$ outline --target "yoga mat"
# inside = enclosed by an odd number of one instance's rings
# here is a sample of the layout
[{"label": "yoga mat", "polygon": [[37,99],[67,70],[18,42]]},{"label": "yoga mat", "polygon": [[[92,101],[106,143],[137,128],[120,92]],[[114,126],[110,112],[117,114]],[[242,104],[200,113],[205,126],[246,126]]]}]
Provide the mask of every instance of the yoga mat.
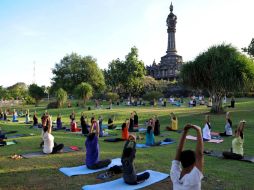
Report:
[{"label": "yoga mat", "polygon": [[116,142],[125,141],[123,139],[119,138],[107,138],[109,139],[104,139],[105,142]]},{"label": "yoga mat", "polygon": [[34,136],[34,134],[32,133],[30,134],[17,134],[12,136],[8,136],[7,139],[10,139],[23,137]]},{"label": "yoga mat", "polygon": [[7,140],[6,145],[13,145],[18,143],[15,141],[8,141]]},{"label": "yoga mat", "polygon": [[[41,157],[46,156],[51,154],[46,154],[41,151],[42,152],[36,152],[24,154],[23,153],[22,157],[26,158]],[[63,153],[74,152],[80,150],[80,149],[77,150],[75,146],[75,149],[73,145],[73,148],[72,146],[70,147],[64,147],[62,151],[58,153],[55,154]]]},{"label": "yoga mat", "polygon": [[[224,158],[222,154],[222,152],[218,151],[208,151],[211,153],[204,153],[205,155],[219,158]],[[254,156],[244,156],[244,158],[239,160],[240,161],[242,161],[254,163]]]},{"label": "yoga mat", "polygon": [[167,145],[175,143],[175,141],[170,141],[172,142],[161,142],[161,144],[160,145],[150,146],[149,146],[145,144],[136,144],[136,148],[147,148],[160,146]]},{"label": "yoga mat", "polygon": [[146,132],[148,130],[145,128],[140,128],[139,127],[138,132]]},{"label": "yoga mat", "polygon": [[[205,142],[214,143],[218,143],[216,144],[221,143],[225,140],[221,139],[212,139],[208,141],[203,141]],[[191,135],[187,135],[186,138],[186,139],[191,140],[195,140],[196,142],[197,138],[197,137]]]},{"label": "yoga mat", "polygon": [[59,170],[66,175],[70,177],[70,176],[79,175],[84,175],[99,172],[97,171],[101,171],[109,169],[109,168],[114,166],[115,165],[121,166],[122,164],[121,165],[121,160],[120,158],[116,158],[111,160],[111,164],[108,166],[107,167],[96,170],[92,170],[87,168],[86,165],[79,166],[75,167],[70,167],[60,168]]},{"label": "yoga mat", "polygon": [[82,187],[83,190],[106,190],[104,189],[113,190],[133,190],[140,189],[155,183],[165,179],[170,175],[163,173],[160,172],[149,170],[144,171],[150,173],[150,177],[147,180],[142,183],[135,185],[129,185],[124,182],[123,178],[99,184],[91,185],[87,185]]},{"label": "yoga mat", "polygon": [[17,133],[17,131],[2,131],[1,133],[0,131],[0,135],[3,134],[3,135],[10,134]]}]

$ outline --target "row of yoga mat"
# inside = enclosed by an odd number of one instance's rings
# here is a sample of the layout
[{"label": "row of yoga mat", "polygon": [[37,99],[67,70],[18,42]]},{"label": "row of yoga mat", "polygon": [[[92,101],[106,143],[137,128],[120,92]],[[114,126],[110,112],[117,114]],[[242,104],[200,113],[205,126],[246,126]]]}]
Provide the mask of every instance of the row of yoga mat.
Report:
[{"label": "row of yoga mat", "polygon": [[[163,173],[151,170],[147,170],[144,172],[149,172],[150,176],[148,180],[144,181],[145,182],[135,185],[129,185],[124,182],[123,178],[121,178],[111,181],[103,183],[91,185],[86,185],[81,188],[84,190],[103,190],[107,189],[114,190],[133,190],[142,188],[150,185],[165,179],[170,175]],[[63,173],[68,176],[85,175],[98,172],[101,171],[107,170],[111,167],[115,166],[115,165],[119,166],[123,165],[121,163],[121,159],[119,158],[114,158],[116,159],[112,159],[111,164],[107,167],[101,169],[95,170],[91,170],[86,167],[86,165],[79,166],[75,167],[60,168],[59,170]]]}]

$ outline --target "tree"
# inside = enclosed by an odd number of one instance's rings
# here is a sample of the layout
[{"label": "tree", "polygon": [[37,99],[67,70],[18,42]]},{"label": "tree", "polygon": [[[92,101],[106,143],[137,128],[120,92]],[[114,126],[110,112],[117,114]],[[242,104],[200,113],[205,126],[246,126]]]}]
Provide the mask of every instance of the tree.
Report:
[{"label": "tree", "polygon": [[45,95],[43,90],[44,89],[35,84],[31,84],[28,89],[30,96],[35,99],[36,102],[35,105],[38,105],[39,102]]},{"label": "tree", "polygon": [[242,50],[252,57],[254,57],[254,38],[252,38],[251,42],[247,48],[245,47],[246,48],[242,48]]},{"label": "tree", "polygon": [[52,70],[54,77],[53,75],[52,83],[53,81],[52,89],[57,89],[62,88],[68,92],[68,93],[72,93],[73,91],[73,86],[76,86],[81,83],[85,81],[91,85],[95,91],[95,92],[99,92],[105,89],[105,82],[102,70],[99,69],[96,61],[97,60],[90,56],[85,56],[83,57],[75,53],[71,53],[73,54],[67,55],[60,61],[61,62],[56,64],[54,69]]},{"label": "tree", "polygon": [[20,99],[25,98],[28,94],[28,88],[26,84],[22,82],[19,82],[11,86],[7,87],[7,89],[9,93],[9,95],[13,97],[15,99]]},{"label": "tree", "polygon": [[58,107],[62,107],[63,105],[67,100],[67,92],[61,88],[57,90],[55,94],[57,102]]},{"label": "tree", "polygon": [[253,61],[242,54],[235,48],[230,45],[221,44],[223,45],[213,46],[206,51],[197,56],[194,61],[189,62],[183,65],[181,72],[182,83],[196,90],[207,90],[211,97],[213,97],[213,106],[211,111],[218,113],[222,111],[222,97],[229,92],[233,92],[242,91],[249,88],[254,80],[254,65]]},{"label": "tree", "polygon": [[149,101],[157,100],[162,97],[163,97],[163,94],[161,92],[155,91],[150,91],[152,92],[147,92],[147,93],[143,95],[143,99]]},{"label": "tree", "polygon": [[117,93],[109,92],[106,94],[106,99],[108,100],[112,100],[113,102],[118,100],[119,99],[119,95]]},{"label": "tree", "polygon": [[75,92],[75,93],[79,98],[83,99],[85,105],[86,105],[86,101],[90,99],[89,98],[93,95],[93,89],[91,85],[87,83],[83,82],[81,83],[76,87]]},{"label": "tree", "polygon": [[140,93],[142,89],[143,84],[142,81],[146,73],[146,70],[143,61],[139,60],[138,57],[138,50],[136,47],[132,47],[130,53],[126,56],[124,61],[122,61],[118,59],[114,60],[109,64],[108,69],[109,70],[104,71],[104,73],[107,83],[107,85],[111,86],[112,91],[119,92],[121,88],[126,94],[127,92],[130,96],[132,95],[136,95],[137,97]]}]

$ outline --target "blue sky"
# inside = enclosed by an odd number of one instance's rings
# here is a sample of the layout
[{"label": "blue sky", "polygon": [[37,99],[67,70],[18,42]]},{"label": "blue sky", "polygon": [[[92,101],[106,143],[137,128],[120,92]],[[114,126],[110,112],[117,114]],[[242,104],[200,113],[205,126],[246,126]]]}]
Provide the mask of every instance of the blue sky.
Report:
[{"label": "blue sky", "polygon": [[[18,82],[33,83],[33,64],[35,60],[36,76],[36,82],[40,85],[49,85],[52,77],[51,69],[64,56],[73,52],[83,55],[91,55],[97,59],[99,67],[106,68],[110,60],[118,58],[123,59],[133,45],[139,49],[140,57],[146,65],[150,65],[154,59],[159,62],[161,56],[165,55],[167,45],[166,20],[169,10],[170,0],[0,0],[0,85],[8,86]],[[206,50],[209,46],[225,42],[231,43],[239,49],[248,45],[254,36],[253,13],[254,1],[250,0],[177,0],[173,1],[174,11],[178,18],[176,38],[176,46],[179,54],[183,56],[184,61],[192,60],[202,51]]]}]

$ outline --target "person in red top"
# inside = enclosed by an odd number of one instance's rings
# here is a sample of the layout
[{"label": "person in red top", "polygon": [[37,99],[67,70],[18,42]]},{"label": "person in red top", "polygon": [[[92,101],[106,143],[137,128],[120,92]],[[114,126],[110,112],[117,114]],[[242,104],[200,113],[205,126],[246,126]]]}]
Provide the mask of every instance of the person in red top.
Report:
[{"label": "person in red top", "polygon": [[129,119],[126,119],[125,123],[122,124],[122,139],[124,140],[128,140],[129,136],[129,131],[128,133],[129,127]]},{"label": "person in red top", "polygon": [[77,127],[77,124],[75,120],[72,120],[71,125],[71,132],[80,132],[81,130],[81,129]]}]

